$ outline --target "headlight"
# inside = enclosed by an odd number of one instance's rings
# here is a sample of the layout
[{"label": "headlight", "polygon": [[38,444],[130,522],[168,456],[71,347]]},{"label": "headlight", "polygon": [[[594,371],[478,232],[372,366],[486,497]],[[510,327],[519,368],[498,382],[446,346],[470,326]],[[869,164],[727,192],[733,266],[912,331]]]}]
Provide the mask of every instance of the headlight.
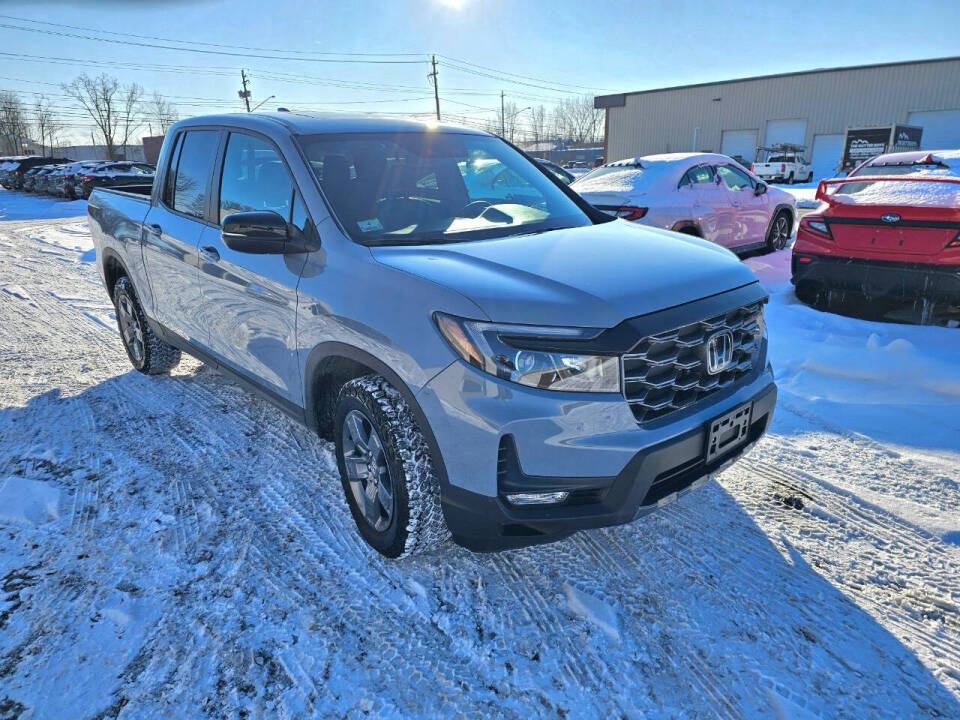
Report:
[{"label": "headlight", "polygon": [[532,349],[531,345],[551,340],[582,341],[596,336],[600,331],[595,329],[542,327],[497,324],[463,319],[435,312],[435,320],[441,333],[457,354],[470,364],[496,377],[534,388],[572,392],[598,392],[617,393],[621,392],[619,358],[615,356],[548,351]]}]

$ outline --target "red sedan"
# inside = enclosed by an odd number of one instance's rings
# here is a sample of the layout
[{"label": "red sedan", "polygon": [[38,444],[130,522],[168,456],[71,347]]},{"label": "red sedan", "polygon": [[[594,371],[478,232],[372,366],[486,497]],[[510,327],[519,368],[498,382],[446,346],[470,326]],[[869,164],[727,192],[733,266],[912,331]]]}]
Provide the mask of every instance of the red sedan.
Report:
[{"label": "red sedan", "polygon": [[798,298],[809,304],[823,305],[832,295],[854,293],[869,299],[884,298],[918,302],[922,308],[922,323],[931,321],[935,309],[947,311],[948,317],[960,318],[960,180],[950,165],[932,153],[902,153],[877,158],[861,167],[845,179],[821,180],[816,197],[822,202],[817,211],[802,218],[792,256],[792,278]]}]

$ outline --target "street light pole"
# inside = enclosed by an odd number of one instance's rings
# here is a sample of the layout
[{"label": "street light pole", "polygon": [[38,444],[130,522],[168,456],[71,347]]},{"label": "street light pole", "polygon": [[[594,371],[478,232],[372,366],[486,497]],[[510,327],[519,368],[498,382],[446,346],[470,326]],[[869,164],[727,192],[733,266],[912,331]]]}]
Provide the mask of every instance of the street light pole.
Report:
[{"label": "street light pole", "polygon": [[270,100],[275,98],[275,95],[272,95],[267,98],[254,107],[250,112],[255,112],[257,109]]}]

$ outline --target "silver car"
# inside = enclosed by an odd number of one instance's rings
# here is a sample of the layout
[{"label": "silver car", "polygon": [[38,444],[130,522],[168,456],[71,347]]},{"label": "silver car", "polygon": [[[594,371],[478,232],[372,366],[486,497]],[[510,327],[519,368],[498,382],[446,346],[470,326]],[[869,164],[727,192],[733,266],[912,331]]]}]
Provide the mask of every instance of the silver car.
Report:
[{"label": "silver car", "polygon": [[99,266],[130,361],[142,373],[163,374],[177,366],[183,350],[217,366],[334,442],[346,502],[365,541],[389,558],[435,548],[449,538],[471,549],[490,550],[556,540],[581,529],[629,522],[702,484],[744,452],[768,427],[776,397],[763,317],[766,295],[751,271],[726,250],[708,242],[618,220],[597,211],[545,170],[496,137],[469,129],[379,118],[278,113],[199,117],[177,123],[167,134],[152,190],[95,189],[88,211]]}]

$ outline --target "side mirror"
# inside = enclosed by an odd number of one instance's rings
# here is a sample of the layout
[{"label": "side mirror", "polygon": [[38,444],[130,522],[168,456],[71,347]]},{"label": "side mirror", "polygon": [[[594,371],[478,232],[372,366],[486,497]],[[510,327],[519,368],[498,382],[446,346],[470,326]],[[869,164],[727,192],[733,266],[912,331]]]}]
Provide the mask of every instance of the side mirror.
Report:
[{"label": "side mirror", "polygon": [[754,193],[757,197],[766,193],[768,188],[764,183],[757,183],[754,189]]},{"label": "side mirror", "polygon": [[222,222],[222,240],[227,247],[238,252],[257,254],[280,254],[306,251],[302,242],[292,241],[289,226],[285,219],[274,211],[247,211],[227,215]]}]

